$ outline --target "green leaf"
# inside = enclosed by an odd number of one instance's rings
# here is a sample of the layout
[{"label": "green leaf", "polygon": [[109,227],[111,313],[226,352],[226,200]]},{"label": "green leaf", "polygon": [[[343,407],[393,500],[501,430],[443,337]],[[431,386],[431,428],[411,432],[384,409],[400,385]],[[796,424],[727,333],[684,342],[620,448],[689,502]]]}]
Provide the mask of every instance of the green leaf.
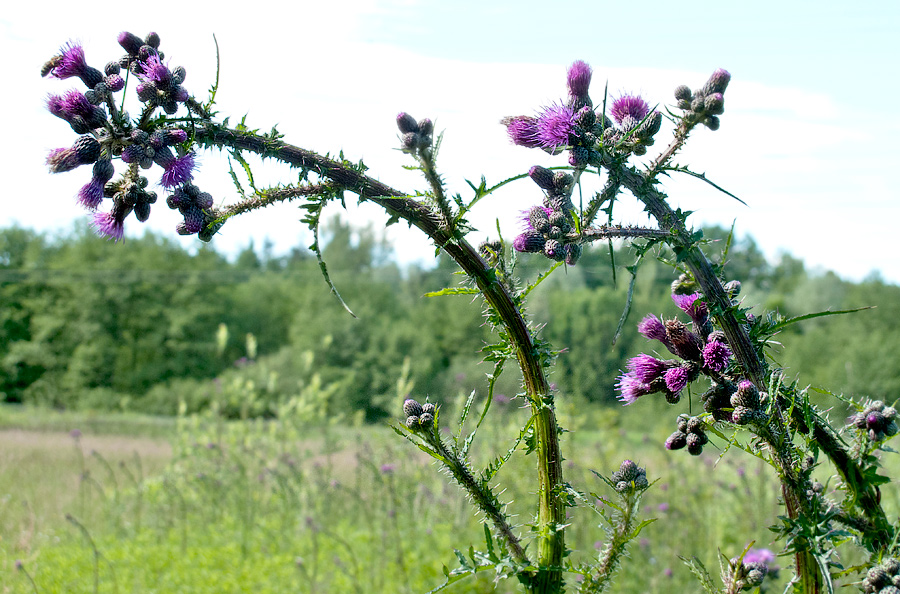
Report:
[{"label": "green leaf", "polygon": [[769,332],[774,333],[792,324],[810,319],[827,316],[840,315],[854,313],[861,311],[875,308],[875,306],[866,306],[848,310],[837,310],[833,311],[829,310],[792,317],[781,320],[768,328]]},{"label": "green leaf", "polygon": [[425,297],[432,297],[448,295],[477,295],[481,293],[477,288],[461,287],[448,287],[437,291],[429,292],[424,294]]}]

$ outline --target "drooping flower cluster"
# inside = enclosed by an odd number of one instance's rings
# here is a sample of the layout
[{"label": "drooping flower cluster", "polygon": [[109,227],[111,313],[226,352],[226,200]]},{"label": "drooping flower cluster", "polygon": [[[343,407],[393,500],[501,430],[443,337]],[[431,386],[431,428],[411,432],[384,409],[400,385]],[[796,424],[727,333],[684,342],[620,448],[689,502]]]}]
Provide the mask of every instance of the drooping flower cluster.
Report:
[{"label": "drooping flower cluster", "polygon": [[542,253],[547,257],[556,261],[564,261],[569,265],[574,265],[581,256],[582,248],[577,236],[568,235],[573,227],[573,207],[570,197],[570,189],[574,181],[573,175],[563,172],[554,172],[539,166],[533,166],[529,172],[529,177],[545,191],[544,206],[535,206],[526,212],[523,218],[526,227],[521,234],[516,237],[513,243],[514,249],[520,252]]},{"label": "drooping flower cluster", "polygon": [[152,33],[144,40],[128,32],[121,32],[118,37],[119,44],[128,54],[120,60],[121,66],[129,68],[141,81],[137,86],[136,91],[139,99],[151,106],[160,106],[167,114],[174,114],[178,108],[178,104],[186,101],[190,95],[182,85],[187,74],[183,67],[169,68],[163,61],[164,55],[158,51],[160,40],[158,34]]},{"label": "drooping flower cluster", "polygon": [[672,294],[675,304],[692,319],[693,331],[677,319],[662,320],[653,314],[646,316],[638,325],[638,331],[647,338],[661,342],[669,352],[680,358],[681,362],[660,360],[645,354],[639,355],[628,362],[628,372],[620,376],[617,386],[621,400],[630,405],[641,396],[662,391],[670,403],[678,403],[682,390],[702,373],[711,377],[714,381],[721,380],[721,375],[729,365],[732,354],[721,331],[714,331],[710,320],[707,306],[698,293],[688,295]]},{"label": "drooping flower cluster", "polygon": [[687,447],[687,451],[692,455],[701,455],[703,446],[708,442],[708,438],[705,433],[706,425],[700,417],[681,414],[677,420],[677,430],[668,437],[665,443],[665,447],[670,450],[677,450]]},{"label": "drooping flower cluster", "polygon": [[894,594],[900,590],[900,560],[892,557],[885,560],[880,564],[870,569],[862,582],[863,590],[864,594]]},{"label": "drooping flower cluster", "polygon": [[867,403],[864,409],[850,417],[849,423],[861,431],[865,432],[869,440],[875,442],[883,440],[887,437],[892,437],[898,433],[897,410],[893,407],[887,406],[881,400],[876,400]]},{"label": "drooping flower cluster", "polygon": [[675,96],[678,107],[686,112],[685,116],[697,122],[702,123],[712,130],[717,130],[720,125],[718,116],[724,113],[724,93],[730,81],[731,75],[725,69],[717,69],[702,88],[692,91],[687,85],[681,85],[675,89]]},{"label": "drooping flower cluster", "polygon": [[436,406],[432,403],[419,404],[415,399],[408,399],[404,401],[403,410],[406,417],[405,423],[408,428],[414,431],[432,431],[434,422],[434,416],[436,412]]},{"label": "drooping flower cluster", "polygon": [[184,220],[176,226],[176,231],[181,235],[187,235],[198,234],[198,238],[204,241],[209,241],[222,225],[222,221],[216,221],[220,216],[219,212],[213,208],[213,198],[209,193],[203,192],[196,186],[186,182],[184,185],[177,188],[172,195],[168,196],[166,202],[170,209],[177,210],[183,215]]},{"label": "drooping flower cluster", "polygon": [[620,465],[620,469],[612,473],[611,477],[611,481],[616,491],[621,494],[625,494],[643,491],[649,487],[649,483],[646,477],[646,470],[640,467],[634,462],[630,460],[626,460]]},{"label": "drooping flower cluster", "polygon": [[[59,79],[78,78],[89,88],[83,92],[72,89],[60,95],[49,95],[45,103],[51,113],[67,122],[74,132],[81,135],[71,147],[51,150],[46,163],[52,173],[70,171],[82,165],[93,164],[92,177],[77,193],[77,202],[93,213],[95,229],[101,234],[115,240],[123,238],[125,219],[133,212],[140,222],[146,221],[157,194],[146,190],[147,180],[139,174],[139,168],[147,169],[156,164],[164,170],[159,185],[182,194],[193,178],[196,157],[187,145],[188,135],[184,130],[151,118],[154,110],[160,107],[169,114],[175,113],[179,105],[190,97],[181,84],[186,76],[183,68],[169,69],[159,48],[159,36],[151,32],[144,40],[128,32],[118,34],[118,42],[126,52],[125,56],[107,64],[103,72],[88,65],[83,47],[73,42],[64,45],[59,53],[44,65],[41,75]],[[180,233],[197,233],[202,240],[209,241],[220,224],[212,225],[220,215],[213,211],[211,200],[192,201],[182,200],[186,220],[177,227]],[[145,107],[141,117],[133,122],[127,112],[121,112],[112,94],[124,90],[125,80],[121,74],[123,67],[140,79],[135,91]],[[113,183],[115,158],[119,158],[129,166],[119,180]],[[112,199],[112,209],[105,213],[96,213],[104,198]]]}]

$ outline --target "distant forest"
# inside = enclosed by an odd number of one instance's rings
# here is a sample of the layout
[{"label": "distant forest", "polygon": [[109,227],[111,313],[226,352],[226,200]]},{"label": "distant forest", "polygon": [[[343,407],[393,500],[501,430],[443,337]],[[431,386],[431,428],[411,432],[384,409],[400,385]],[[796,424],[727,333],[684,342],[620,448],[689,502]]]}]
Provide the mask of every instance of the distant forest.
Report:
[{"label": "distant forest", "polygon": [[[351,317],[330,293],[314,256],[302,246],[284,255],[249,246],[231,261],[207,245],[192,252],[153,232],[115,245],[96,236],[81,222],[66,234],[47,235],[16,227],[0,230],[0,398],[7,403],[31,403],[60,408],[128,410],[166,415],[212,407],[229,416],[268,416],[314,383],[328,396],[328,409],[371,421],[390,415],[400,389],[448,401],[477,389],[483,395],[492,365],[481,361],[483,347],[496,339],[483,319],[482,303],[469,296],[422,297],[425,293],[461,283],[450,260],[439,259],[433,268],[401,267],[391,260],[389,248],[370,229],[355,229],[336,219],[330,223],[324,255],[334,283],[358,318]],[[775,365],[786,368],[788,379],[849,394],[893,401],[900,395],[900,288],[874,279],[859,283],[845,282],[832,273],[810,274],[801,261],[785,254],[778,263],[767,262],[751,238],[733,241],[724,268],[726,279],[741,280],[743,303],[759,315],[769,309],[791,317],[815,311],[877,306],[855,314],[819,318],[794,325],[776,337],[771,353]],[[678,272],[648,256],[639,269],[630,316],[614,345],[613,338],[625,305],[634,250],[604,245],[589,248],[577,266],[558,271],[534,291],[527,314],[560,354],[551,378],[561,394],[580,401],[615,404],[615,382],[627,358],[654,347],[636,332],[635,325],[647,312],[674,318],[677,311],[668,294]],[[545,257],[526,255],[518,258],[516,275],[527,283],[549,266]],[[728,230],[706,229],[706,249],[713,260],[720,261]],[[511,398],[518,390],[518,379],[511,370],[497,384],[495,392]]]}]

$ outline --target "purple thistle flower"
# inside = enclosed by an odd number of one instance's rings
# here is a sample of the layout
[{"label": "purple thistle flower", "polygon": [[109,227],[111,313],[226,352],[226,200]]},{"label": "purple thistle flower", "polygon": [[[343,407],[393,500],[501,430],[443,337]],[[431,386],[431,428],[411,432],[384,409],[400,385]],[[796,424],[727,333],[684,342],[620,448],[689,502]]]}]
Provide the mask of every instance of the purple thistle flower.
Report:
[{"label": "purple thistle flower", "polygon": [[124,221],[115,216],[114,212],[104,213],[106,212],[99,212],[94,214],[93,221],[93,225],[97,233],[110,239],[117,242],[124,237]]},{"label": "purple thistle flower", "polygon": [[696,329],[704,325],[708,318],[708,309],[706,303],[701,300],[699,292],[688,295],[673,294],[672,298],[676,305],[683,311],[691,317]]},{"label": "purple thistle flower", "polygon": [[678,394],[684,389],[688,382],[689,374],[685,368],[679,366],[677,367],[672,367],[665,372],[665,382],[668,389],[674,394]]},{"label": "purple thistle flower", "polygon": [[702,355],[704,364],[710,369],[716,372],[722,372],[727,366],[732,353],[727,345],[718,341],[711,341],[703,347]]},{"label": "purple thistle flower", "polygon": [[776,558],[776,555],[770,550],[764,548],[760,549],[751,548],[744,556],[743,561],[745,565],[752,563],[759,563],[768,567]]},{"label": "purple thistle flower", "polygon": [[101,151],[101,147],[99,142],[91,136],[80,136],[72,147],[66,148],[53,149],[47,157],[46,162],[50,169],[51,173],[57,173],[70,171],[81,165],[92,163],[99,158]]},{"label": "purple thistle flower", "polygon": [[60,49],[60,58],[57,64],[53,69],[51,75],[56,78],[63,79],[81,75],[87,67],[83,48],[80,44],[70,41]]},{"label": "purple thistle flower", "polygon": [[629,116],[637,121],[643,120],[649,114],[649,105],[640,96],[628,95],[624,95],[612,101],[611,114],[617,123],[621,124],[625,118]]},{"label": "purple thistle flower", "polygon": [[95,210],[102,201],[105,184],[112,178],[115,172],[113,165],[109,160],[101,159],[94,163],[91,180],[88,184],[84,185],[78,193],[78,201],[83,206],[91,210]]},{"label": "purple thistle flower", "polygon": [[618,399],[622,401],[627,405],[631,404],[636,401],[639,397],[653,392],[653,388],[639,379],[635,373],[631,372],[620,376],[616,388],[620,393]]},{"label": "purple thistle flower", "polygon": [[669,363],[646,354],[641,354],[628,361],[627,366],[630,372],[634,374],[636,378],[643,383],[649,384],[657,380],[665,373],[669,366]]},{"label": "purple thistle flower", "polygon": [[516,116],[502,119],[502,123],[507,126],[507,132],[510,138],[515,145],[522,146],[529,148],[539,148],[541,144],[538,138],[537,119],[529,116]]},{"label": "purple thistle flower", "polygon": [[667,339],[665,327],[663,323],[658,317],[653,314],[648,314],[638,325],[638,331],[647,338],[653,340],[658,340],[662,342],[667,342]]},{"label": "purple thistle flower", "polygon": [[90,210],[95,210],[102,201],[105,183],[94,176],[89,183],[84,185],[79,191],[77,195],[79,204]]},{"label": "purple thistle flower", "polygon": [[578,60],[571,65],[567,73],[567,84],[570,96],[577,98],[585,98],[588,94],[588,90],[590,85],[592,74],[592,69],[585,61]]},{"label": "purple thistle flower", "polygon": [[556,103],[545,108],[539,113],[536,124],[539,146],[547,150],[553,151],[570,144],[569,138],[574,129],[574,111],[570,108]]},{"label": "purple thistle flower", "polygon": [[193,152],[189,152],[183,156],[175,158],[165,169],[161,179],[161,185],[168,189],[175,187],[191,180],[193,176],[193,170],[195,166],[195,158]]},{"label": "purple thistle flower", "polygon": [[169,69],[160,59],[158,54],[152,53],[142,64],[144,72],[138,75],[141,79],[154,84],[158,88],[162,90],[167,90],[171,84],[172,80],[172,76]]}]

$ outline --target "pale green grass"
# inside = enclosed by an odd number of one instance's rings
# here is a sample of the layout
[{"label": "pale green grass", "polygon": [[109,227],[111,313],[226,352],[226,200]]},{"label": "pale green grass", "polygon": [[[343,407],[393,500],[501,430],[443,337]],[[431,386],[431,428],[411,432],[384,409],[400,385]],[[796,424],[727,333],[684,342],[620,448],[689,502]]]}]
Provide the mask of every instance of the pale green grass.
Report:
[{"label": "pale green grass", "polygon": [[[86,430],[76,441],[60,417],[45,431],[0,430],[0,592],[34,592],[25,575],[13,568],[19,558],[41,592],[255,592],[424,592],[442,582],[442,566],[456,567],[453,549],[484,548],[482,526],[460,491],[420,452],[397,438],[387,427],[310,429],[284,422],[225,423],[197,418],[169,424],[169,441],[140,437],[142,422],[129,431],[130,417],[111,418],[103,425],[122,427],[121,436],[97,435]],[[634,543],[611,592],[690,592],[699,588],[677,556],[698,556],[712,570],[718,569],[717,550],[733,557],[749,542],[778,550],[768,529],[780,512],[778,484],[770,468],[736,449],[718,461],[719,450],[709,446],[701,458],[663,449],[674,415],[670,409],[640,403],[626,410],[562,410],[563,425],[575,431],[564,435],[568,480],[577,490],[611,496],[606,487],[589,472],[591,468],[608,475],[627,457],[644,465],[655,484],[643,499],[645,516],[658,518]],[[533,508],[534,458],[516,453],[496,481],[517,523],[528,525]],[[575,561],[591,559],[606,538],[593,512],[581,507],[573,511],[566,540]],[[498,407],[472,448],[476,463],[508,446],[513,422],[525,419],[522,409]],[[495,587],[488,574],[450,587],[447,592],[515,592],[515,584],[502,581]],[[892,484],[882,490],[891,513],[897,513],[897,492]]]}]

